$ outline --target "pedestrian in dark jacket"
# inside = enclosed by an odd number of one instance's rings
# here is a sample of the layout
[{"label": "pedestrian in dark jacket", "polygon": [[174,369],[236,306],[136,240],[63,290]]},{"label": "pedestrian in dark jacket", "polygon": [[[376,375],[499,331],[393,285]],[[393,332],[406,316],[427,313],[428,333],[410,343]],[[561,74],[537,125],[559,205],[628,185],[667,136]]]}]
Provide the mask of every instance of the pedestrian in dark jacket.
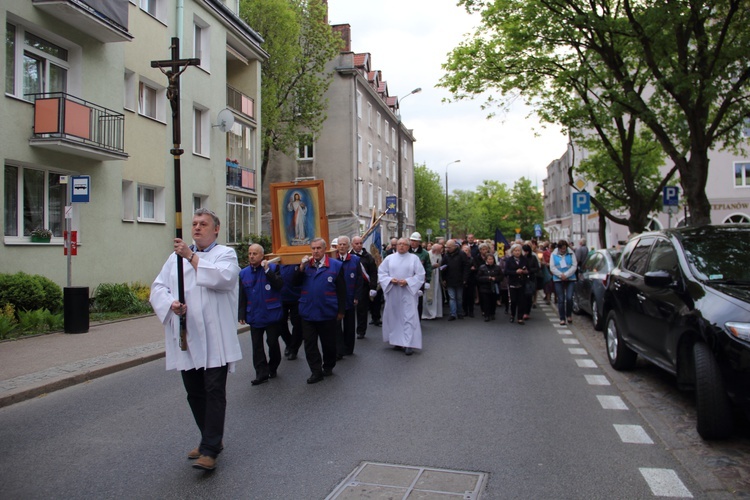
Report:
[{"label": "pedestrian in dark jacket", "polygon": [[469,258],[460,248],[458,244],[455,240],[449,240],[446,244],[446,253],[443,258],[441,266],[442,272],[442,280],[444,285],[448,291],[450,311],[449,321],[457,319],[463,319],[463,290],[469,278],[469,274],[471,265]]},{"label": "pedestrian in dark jacket", "polygon": [[478,286],[484,319],[484,321],[490,321],[495,319],[496,305],[500,289],[500,284],[504,278],[502,270],[496,264],[494,255],[488,253],[486,256],[485,264],[481,265],[478,270],[477,279]]},{"label": "pedestrian in dark jacket", "polygon": [[536,288],[537,278],[541,272],[541,267],[539,262],[530,245],[524,244],[522,247],[523,255],[526,259],[529,273],[527,277],[527,281],[524,287],[524,303],[525,308],[523,317],[524,321],[530,318],[530,314],[536,293]]},{"label": "pedestrian in dark jacket", "polygon": [[524,324],[523,316],[525,307],[525,298],[524,289],[525,285],[528,280],[528,264],[525,257],[522,254],[522,248],[520,244],[513,244],[511,247],[511,255],[506,258],[506,262],[505,273],[508,278],[508,285],[510,301],[510,323],[514,322],[517,318],[519,324]]},{"label": "pedestrian in dark jacket", "polygon": [[[351,241],[352,246],[351,253],[359,257],[361,265],[364,271],[364,276],[365,280],[361,289],[361,293],[357,307],[357,322],[356,331],[358,339],[363,339],[366,335],[368,311],[370,311],[375,322],[376,317],[372,310],[372,304],[377,295],[377,290],[378,286],[377,279],[377,265],[373,256],[364,248],[362,236],[354,236]],[[377,322],[380,323],[380,312],[378,309],[377,314]]]}]

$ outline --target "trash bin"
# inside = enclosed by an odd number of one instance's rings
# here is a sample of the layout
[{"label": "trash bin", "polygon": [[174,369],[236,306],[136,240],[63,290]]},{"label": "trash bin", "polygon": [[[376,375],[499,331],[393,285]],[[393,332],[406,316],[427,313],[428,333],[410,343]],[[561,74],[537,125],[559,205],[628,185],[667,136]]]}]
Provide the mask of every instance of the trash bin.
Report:
[{"label": "trash bin", "polygon": [[89,330],[89,287],[64,287],[63,305],[64,311],[64,329],[65,333],[87,333]]}]

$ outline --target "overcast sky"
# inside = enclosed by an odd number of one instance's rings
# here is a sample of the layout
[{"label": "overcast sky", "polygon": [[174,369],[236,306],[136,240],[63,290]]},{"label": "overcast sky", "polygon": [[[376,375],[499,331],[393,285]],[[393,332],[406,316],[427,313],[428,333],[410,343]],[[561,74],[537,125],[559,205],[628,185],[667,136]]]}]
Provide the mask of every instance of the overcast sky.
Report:
[{"label": "overcast sky", "polygon": [[483,100],[472,100],[453,103],[442,103],[450,95],[446,89],[435,87],[443,74],[441,66],[447,59],[447,55],[479,22],[478,17],[467,14],[463,8],[456,5],[457,0],[329,0],[329,23],[334,24],[351,24],[352,51],[358,53],[369,52],[372,57],[372,70],[381,70],[391,95],[403,97],[419,86],[423,91],[402,100],[401,111],[404,124],[415,131],[415,161],[439,173],[443,183],[447,163],[460,159],[460,163],[450,165],[448,172],[449,189],[473,190],[485,180],[496,180],[510,187],[521,177],[527,177],[541,188],[547,165],[564,154],[566,139],[554,126],[541,129],[536,118],[527,118],[528,110],[520,105],[510,113],[487,120],[487,112],[480,108]]}]

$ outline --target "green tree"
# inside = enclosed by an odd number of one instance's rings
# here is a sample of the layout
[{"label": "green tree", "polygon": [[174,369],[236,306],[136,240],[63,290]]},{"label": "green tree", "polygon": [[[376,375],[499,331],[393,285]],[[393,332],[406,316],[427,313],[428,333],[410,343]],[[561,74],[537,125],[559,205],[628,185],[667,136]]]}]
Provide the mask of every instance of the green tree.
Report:
[{"label": "green tree", "polygon": [[485,180],[481,185],[477,187],[477,202],[476,207],[479,212],[479,221],[477,227],[472,228],[473,233],[479,238],[488,238],[493,239],[497,228],[501,229],[504,235],[512,234],[515,226],[508,220],[511,209],[511,195],[506,185],[498,182]]},{"label": "green tree", "polygon": [[544,217],[542,195],[533,185],[530,179],[523,177],[514,183],[514,185],[510,192],[511,196],[511,203],[508,220],[514,223],[515,228],[521,228],[521,235],[523,239],[530,239],[534,234],[534,228],[535,224],[542,224]]},{"label": "green tree", "polygon": [[439,220],[445,216],[445,194],[439,174],[427,168],[425,164],[415,164],[414,174],[416,226],[417,230],[425,237],[428,228],[437,234],[439,226]]},{"label": "green tree", "polygon": [[241,18],[264,37],[263,49],[271,55],[262,65],[261,93],[262,101],[261,145],[262,151],[261,178],[264,182],[272,149],[291,156],[297,147],[301,137],[316,136],[326,118],[327,100],[323,97],[333,79],[333,70],[326,70],[326,66],[339,52],[343,42],[325,21],[327,6],[322,0],[241,0]]},{"label": "green tree", "polygon": [[710,223],[710,206],[705,191],[708,172],[708,151],[712,149],[740,147],[742,122],[750,113],[750,35],[747,29],[750,13],[745,0],[694,0],[645,2],[600,0],[460,0],[468,11],[481,13],[482,22],[474,36],[455,49],[444,67],[448,72],[441,83],[452,91],[456,99],[473,96],[494,88],[505,94],[499,104],[507,105],[520,94],[537,109],[542,119],[569,126],[582,116],[568,116],[570,100],[587,96],[608,106],[612,117],[633,116],[648,128],[677,169],[694,224]]}]

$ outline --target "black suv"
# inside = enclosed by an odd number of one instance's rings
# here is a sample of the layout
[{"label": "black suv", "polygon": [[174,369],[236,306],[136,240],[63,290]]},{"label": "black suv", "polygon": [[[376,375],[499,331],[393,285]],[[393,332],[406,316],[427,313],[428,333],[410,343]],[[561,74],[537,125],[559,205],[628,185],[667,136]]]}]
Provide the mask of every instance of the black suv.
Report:
[{"label": "black suv", "polygon": [[679,388],[696,391],[697,431],[705,439],[727,438],[732,432],[733,420],[730,399],[750,416],[750,224],[735,224],[673,229],[644,233],[630,240],[624,249],[618,266],[611,272],[604,305],[606,321],[605,336],[610,364],[619,371],[634,368],[637,354],[676,375]]}]

